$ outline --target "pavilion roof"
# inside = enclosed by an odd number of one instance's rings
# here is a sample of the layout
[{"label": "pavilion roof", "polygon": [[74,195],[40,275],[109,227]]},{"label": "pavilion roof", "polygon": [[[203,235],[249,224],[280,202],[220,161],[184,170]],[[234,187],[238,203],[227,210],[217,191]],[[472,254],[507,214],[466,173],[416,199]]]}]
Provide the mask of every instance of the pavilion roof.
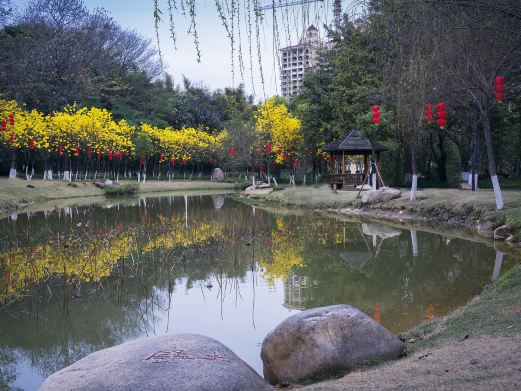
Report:
[{"label": "pavilion roof", "polygon": [[[343,135],[340,139],[336,140],[329,144],[324,147],[324,151],[333,153],[336,152],[361,153],[371,153],[372,151],[371,144],[368,139],[364,137],[356,130],[351,130],[351,131]],[[376,141],[375,146],[375,150],[378,152],[387,151],[387,148]]]}]

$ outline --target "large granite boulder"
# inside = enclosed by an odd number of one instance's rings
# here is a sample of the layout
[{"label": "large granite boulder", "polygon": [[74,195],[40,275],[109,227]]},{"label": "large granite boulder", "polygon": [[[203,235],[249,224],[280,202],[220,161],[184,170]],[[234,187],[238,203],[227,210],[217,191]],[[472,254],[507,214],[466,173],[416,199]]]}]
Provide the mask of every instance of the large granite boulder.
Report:
[{"label": "large granite boulder", "polygon": [[263,341],[261,353],[264,369],[264,378],[273,385],[283,383],[287,383],[320,375],[324,375],[341,370],[346,370],[373,359],[394,359],[399,357],[404,349],[404,344],[381,325],[361,311],[351,305],[333,305],[304,311],[289,317],[275,328]]},{"label": "large granite boulder", "polygon": [[367,204],[372,204],[384,202],[389,201],[396,198],[399,198],[402,194],[400,190],[386,187],[382,187],[377,190],[371,190],[362,192],[362,203]]},{"label": "large granite boulder", "polygon": [[238,390],[268,390],[272,389],[256,372],[224,345],[213,339],[201,335],[187,334],[177,334],[150,338],[130,342],[96,352],[48,377],[41,388],[42,391],[71,390],[184,390]]},{"label": "large granite boulder", "polygon": [[213,181],[221,183],[222,182],[224,182],[225,178],[223,171],[219,168],[215,168],[213,172]]}]

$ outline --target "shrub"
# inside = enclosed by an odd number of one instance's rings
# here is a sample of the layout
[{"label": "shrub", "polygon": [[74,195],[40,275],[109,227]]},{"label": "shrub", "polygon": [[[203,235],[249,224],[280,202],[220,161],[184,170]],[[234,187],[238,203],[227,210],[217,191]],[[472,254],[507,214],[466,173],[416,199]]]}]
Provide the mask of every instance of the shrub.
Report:
[{"label": "shrub", "polygon": [[133,195],[137,194],[137,193],[139,189],[139,185],[136,183],[130,183],[121,185],[113,186],[109,186],[104,189],[105,195],[108,196],[124,196]]}]

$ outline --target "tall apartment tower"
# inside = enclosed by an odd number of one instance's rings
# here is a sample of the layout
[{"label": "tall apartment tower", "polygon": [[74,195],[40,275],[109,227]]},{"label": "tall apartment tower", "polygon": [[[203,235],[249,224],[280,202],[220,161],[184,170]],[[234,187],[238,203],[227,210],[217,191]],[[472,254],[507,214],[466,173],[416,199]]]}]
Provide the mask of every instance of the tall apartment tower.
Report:
[{"label": "tall apartment tower", "polygon": [[281,91],[283,96],[288,99],[296,95],[301,87],[306,70],[318,64],[318,51],[324,45],[324,41],[320,38],[318,29],[315,26],[311,25],[304,34],[297,45],[295,45],[280,49],[281,53]]}]

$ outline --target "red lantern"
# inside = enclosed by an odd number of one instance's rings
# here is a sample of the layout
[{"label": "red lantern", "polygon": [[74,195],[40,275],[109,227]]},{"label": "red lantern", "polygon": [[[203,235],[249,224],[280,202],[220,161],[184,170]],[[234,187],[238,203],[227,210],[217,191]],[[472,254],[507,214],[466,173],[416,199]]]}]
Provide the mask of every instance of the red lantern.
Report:
[{"label": "red lantern", "polygon": [[143,166],[145,165],[145,157],[143,154],[140,159],[140,165]]},{"label": "red lantern", "polygon": [[278,155],[281,155],[282,152],[280,147],[278,147],[277,152]]},{"label": "red lantern", "polygon": [[91,156],[91,149],[89,146],[87,149],[87,157],[90,158]]},{"label": "red lantern", "polygon": [[373,124],[378,125],[381,121],[381,119],[377,117],[378,118],[373,118],[372,120]]},{"label": "red lantern", "polygon": [[446,107],[444,102],[441,102],[437,103],[435,107],[438,112],[441,111],[446,111]]},{"label": "red lantern", "polygon": [[14,114],[10,114],[9,117],[9,122],[11,126],[14,126]]},{"label": "red lantern", "polygon": [[291,159],[290,160],[290,156],[287,152],[285,155],[285,159],[287,163],[288,162],[289,163]]},{"label": "red lantern", "polygon": [[6,131],[7,129],[7,123],[4,119],[4,121],[2,121],[2,131]]},{"label": "red lantern", "polygon": [[437,125],[442,129],[444,129],[447,123],[446,119],[442,118],[441,118],[437,120]]},{"label": "red lantern", "polygon": [[235,155],[235,148],[231,147],[230,150],[230,157],[234,157]]},{"label": "red lantern", "polygon": [[496,100],[500,103],[504,102],[505,96],[505,91],[506,91],[504,83],[505,83],[505,78],[502,76],[496,76],[495,81],[495,94]]},{"label": "red lantern", "polygon": [[172,167],[176,166],[175,165],[175,159],[172,158],[171,161]]},{"label": "red lantern", "polygon": [[10,135],[10,142],[13,143],[14,143],[14,135],[12,132]]},{"label": "red lantern", "polygon": [[261,174],[264,172],[264,167],[261,165],[260,164],[259,171]]},{"label": "red lantern", "polygon": [[380,113],[378,112],[374,112],[372,113],[373,117],[374,118],[378,118],[380,117]]},{"label": "red lantern", "polygon": [[271,153],[271,144],[269,143],[266,144],[266,149],[268,153]]},{"label": "red lantern", "polygon": [[372,111],[374,112],[378,112],[380,109],[381,108],[377,105],[373,105],[375,106],[372,106]]},{"label": "red lantern", "polygon": [[432,104],[425,104],[424,111],[425,116],[425,120],[427,123],[431,123],[433,119],[433,115]]},{"label": "red lantern", "polygon": [[31,138],[28,143],[28,147],[31,149],[33,149],[35,145],[35,141],[34,138]]},{"label": "red lantern", "polygon": [[183,159],[183,163],[186,168],[187,165],[187,159]]},{"label": "red lantern", "polygon": [[164,161],[164,157],[163,154],[160,154],[159,161],[160,163]]},{"label": "red lantern", "polygon": [[294,162],[295,169],[296,168],[300,167],[299,166],[299,161],[297,158]]},{"label": "red lantern", "polygon": [[102,156],[102,153],[98,148],[97,152],[97,156],[98,160],[100,160]]},{"label": "red lantern", "polygon": [[63,154],[63,150],[64,150],[63,146],[59,146],[59,155],[62,156]]},{"label": "red lantern", "polygon": [[107,149],[107,153],[110,161],[114,160],[113,159],[113,154],[111,150],[109,149]]},{"label": "red lantern", "polygon": [[76,147],[74,151],[74,154],[77,158],[79,155],[79,147]]}]

